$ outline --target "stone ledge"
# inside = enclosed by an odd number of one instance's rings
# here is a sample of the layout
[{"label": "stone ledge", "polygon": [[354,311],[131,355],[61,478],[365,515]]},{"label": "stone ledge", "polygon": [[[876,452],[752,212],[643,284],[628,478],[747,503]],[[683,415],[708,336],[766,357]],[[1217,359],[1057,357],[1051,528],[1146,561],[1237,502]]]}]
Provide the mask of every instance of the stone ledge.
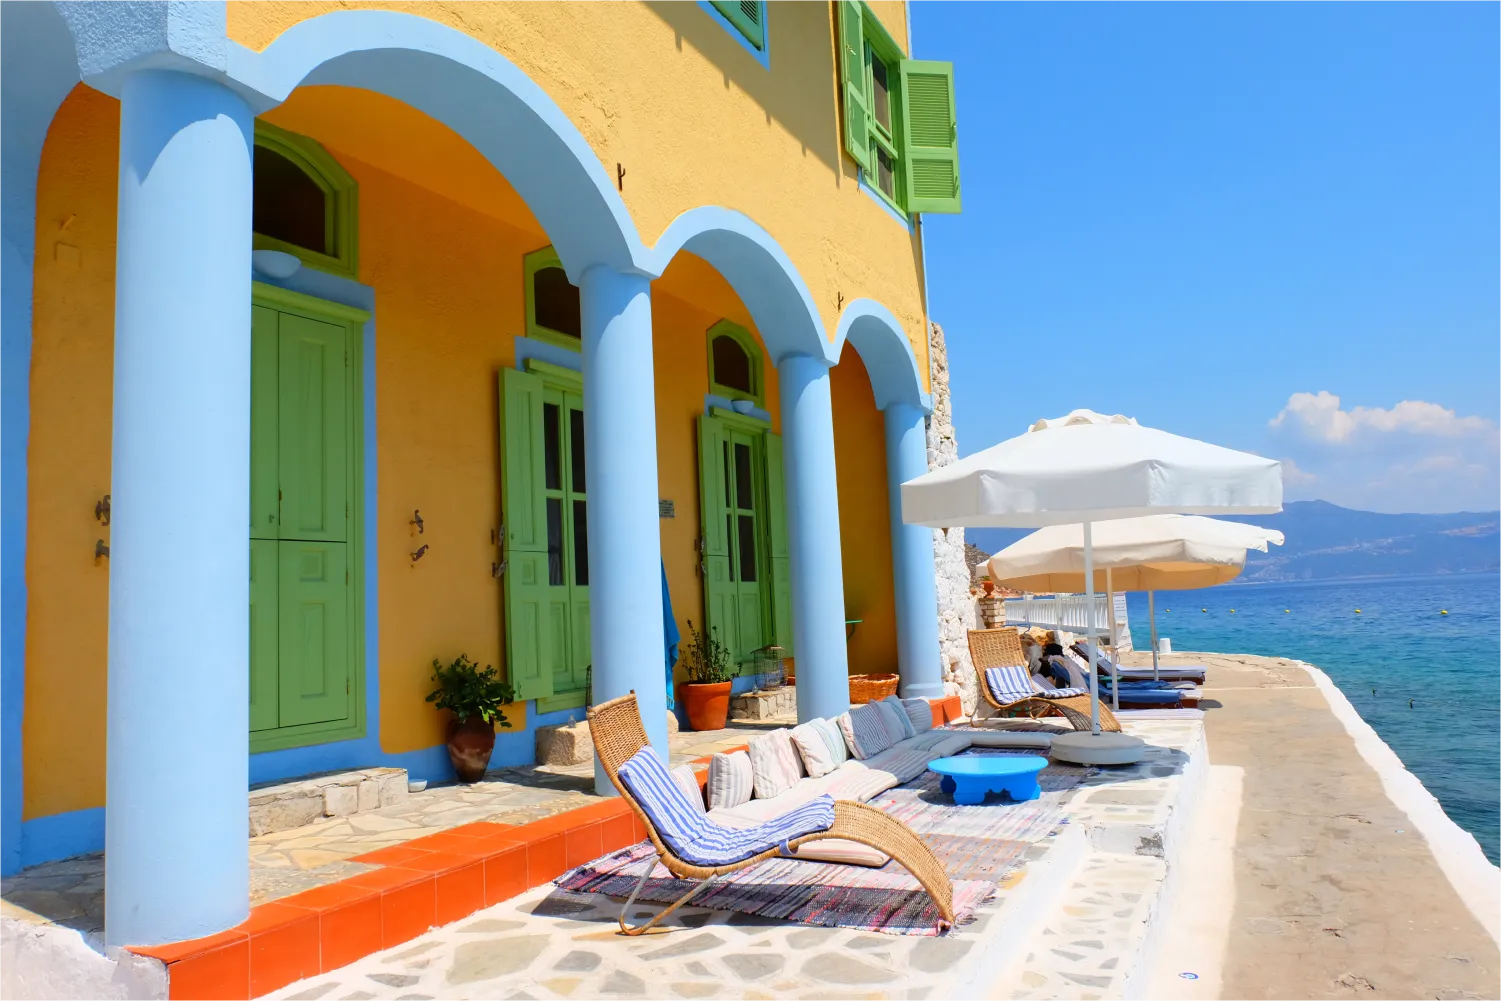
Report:
[{"label": "stone ledge", "polygon": [[249,835],[253,837],[303,826],[322,817],[347,816],[405,802],[409,793],[406,769],[374,767],[334,773],[254,788],[249,793]]}]

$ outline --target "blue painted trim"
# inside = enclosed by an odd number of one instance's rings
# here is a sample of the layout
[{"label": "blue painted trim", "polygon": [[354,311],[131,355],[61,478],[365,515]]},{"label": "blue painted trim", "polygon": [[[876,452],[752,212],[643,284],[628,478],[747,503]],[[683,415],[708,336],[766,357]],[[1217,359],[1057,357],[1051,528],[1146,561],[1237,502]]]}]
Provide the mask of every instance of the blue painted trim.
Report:
[{"label": "blue painted trim", "polygon": [[28,466],[33,276],[38,172],[45,139],[57,110],[79,78],[74,40],[58,9],[51,3],[0,4],[0,177],[0,342],[0,683],[0,874],[17,872],[23,862],[23,737],[27,596],[25,571],[28,523]]},{"label": "blue painted trim", "polygon": [[877,408],[882,411],[895,404],[911,406],[926,414],[932,411],[931,395],[924,390],[911,342],[898,319],[883,304],[864,298],[850,301],[841,314],[834,344],[840,355],[847,341],[858,352],[870,378]]},{"label": "blue painted trim", "polygon": [[36,818],[26,821],[22,826],[20,865],[26,867],[60,859],[98,852],[103,849],[105,832],[105,810],[102,806]]},{"label": "blue painted trim", "polygon": [[787,254],[765,230],[744,214],[715,205],[692,209],[676,217],[651,250],[650,273],[661,274],[680,250],[687,250],[707,260],[728,281],[747,308],[773,365],[792,355],[816,356],[831,365],[838,361],[807,286]]},{"label": "blue painted trim", "polygon": [[906,229],[910,235],[914,230],[911,214],[905,215],[896,209],[884,195],[867,182],[863,168],[859,168],[858,173],[858,185],[861,191],[880,205],[889,215]]},{"label": "blue painted trim", "polygon": [[271,105],[283,102],[298,85],[340,85],[370,90],[403,101],[453,129],[490,161],[525,201],[552,242],[571,281],[577,284],[588,269],[600,264],[625,273],[658,274],[647,269],[648,253],[610,173],[575,125],[542,88],[495,49],[463,32],[417,15],[371,10],[346,10],[319,15],[292,26],[259,54],[231,42],[226,58],[229,79],[262,94]]},{"label": "blue painted trim", "polygon": [[766,70],[770,71],[769,42],[769,27],[767,23],[768,5],[764,2],[760,3],[762,14],[762,48],[756,48],[737,27],[707,0],[698,0],[698,6],[723,27],[740,46],[744,49]]},{"label": "blue painted trim", "polygon": [[515,368],[524,371],[526,362],[534,359],[574,371],[582,372],[582,353],[538,339],[521,336],[515,336],[514,343]]},{"label": "blue painted trim", "polygon": [[[709,416],[712,409],[717,408],[738,413],[732,406],[732,401],[725,397],[710,393],[705,395],[703,414]],[[771,416],[768,411],[761,407],[753,407],[749,412],[739,415],[763,422],[770,426]]]}]

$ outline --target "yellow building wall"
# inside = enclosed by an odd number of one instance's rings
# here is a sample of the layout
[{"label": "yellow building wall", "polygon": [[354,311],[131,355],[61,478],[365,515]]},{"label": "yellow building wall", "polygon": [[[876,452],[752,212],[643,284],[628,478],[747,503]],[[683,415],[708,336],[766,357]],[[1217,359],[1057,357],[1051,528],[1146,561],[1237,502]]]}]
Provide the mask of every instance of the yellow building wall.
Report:
[{"label": "yellow building wall", "polygon": [[[548,242],[507,184],[453,132],[408,108],[368,93],[309,87],[267,118],[322,141],[360,185],[360,281],[376,289],[375,446],[366,458],[376,464],[375,551],[368,569],[378,574],[379,715],[366,723],[389,754],[440,744],[442,719],[426,702],[432,658],[467,653],[481,663],[505,664],[501,584],[491,577],[491,530],[499,526],[498,370],[514,363],[513,338],[523,331],[522,255]],[[26,818],[103,805],[108,563],[93,561],[94,540],[109,537],[93,518],[94,505],[109,489],[118,102],[80,85],[61,107],[44,148],[39,186],[29,452],[28,599],[24,757]],[[653,287],[660,497],[676,501],[676,518],[661,520],[662,546],[677,622],[702,618],[696,546],[699,529],[696,419],[708,386],[705,331],[722,317],[755,329],[729,284],[704,260],[682,253]],[[833,375],[848,607],[865,621],[851,646],[853,668],[891,670],[895,661],[882,428],[865,371],[851,349]],[[412,511],[424,517],[429,553],[413,566]],[[773,430],[780,430],[776,372],[763,360]],[[343,145],[382,159],[379,168],[350,153]],[[379,135],[352,124],[380,119]],[[410,180],[426,171],[426,187]]]},{"label": "yellow building wall", "polygon": [[[470,2],[343,3],[332,0],[237,0],[227,5],[228,35],[251,49],[262,50],[293,24],[332,10],[377,9],[410,12],[463,32],[497,49],[548,93],[588,141],[611,178],[619,163],[628,170],[622,196],[645,243],[653,245],[675,216],[698,206],[717,205],[739,210],[763,226],[789,255],[809,288],[830,340],[837,328],[840,304],[864,297],[884,303],[901,322],[911,342],[925,388],[928,368],[918,239],[869,194],[858,189],[856,165],[842,152],[833,3],[768,2],[769,72],[697,4],[685,2],[558,3]],[[877,0],[872,9],[896,42],[906,47],[906,5],[898,0]]]},{"label": "yellow building wall", "polygon": [[894,585],[891,551],[883,415],[877,411],[868,374],[855,349],[846,344],[839,362],[831,371],[831,393],[834,417],[835,459],[839,498],[840,534],[846,619],[863,620],[854,630],[848,648],[850,673],[895,673],[897,669]]}]

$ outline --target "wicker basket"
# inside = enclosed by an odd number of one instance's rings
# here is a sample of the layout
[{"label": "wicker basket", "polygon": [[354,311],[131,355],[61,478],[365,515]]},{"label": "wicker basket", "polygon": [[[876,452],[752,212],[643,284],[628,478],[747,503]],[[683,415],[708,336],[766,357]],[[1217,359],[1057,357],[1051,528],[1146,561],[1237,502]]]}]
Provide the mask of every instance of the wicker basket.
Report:
[{"label": "wicker basket", "polygon": [[850,703],[858,705],[880,700],[897,693],[899,678],[898,674],[860,674],[849,676],[849,685]]}]

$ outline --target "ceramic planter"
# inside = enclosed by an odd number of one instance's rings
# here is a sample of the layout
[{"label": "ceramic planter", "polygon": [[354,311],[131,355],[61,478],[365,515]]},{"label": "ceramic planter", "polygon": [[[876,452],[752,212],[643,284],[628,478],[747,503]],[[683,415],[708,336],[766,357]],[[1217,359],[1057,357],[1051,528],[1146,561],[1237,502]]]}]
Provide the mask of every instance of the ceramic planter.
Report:
[{"label": "ceramic planter", "polygon": [[479,781],[487,770],[495,741],[495,725],[475,716],[463,720],[451,719],[447,727],[447,748],[451,762],[461,782],[470,783]]},{"label": "ceramic planter", "polygon": [[690,725],[694,731],[711,731],[723,729],[726,724],[729,708],[731,681],[713,684],[702,684],[686,683],[681,686],[680,693]]}]

